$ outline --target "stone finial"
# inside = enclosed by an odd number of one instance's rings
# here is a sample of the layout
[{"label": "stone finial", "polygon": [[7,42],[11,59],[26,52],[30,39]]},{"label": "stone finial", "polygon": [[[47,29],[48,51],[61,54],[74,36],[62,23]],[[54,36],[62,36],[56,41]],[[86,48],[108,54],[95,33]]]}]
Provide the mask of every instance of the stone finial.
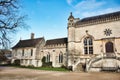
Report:
[{"label": "stone finial", "polygon": [[72,12],[70,12],[71,17],[72,16]]},{"label": "stone finial", "polygon": [[72,18],[73,20],[74,18],[72,14],[72,12],[70,12],[70,16],[69,16],[68,20]]}]

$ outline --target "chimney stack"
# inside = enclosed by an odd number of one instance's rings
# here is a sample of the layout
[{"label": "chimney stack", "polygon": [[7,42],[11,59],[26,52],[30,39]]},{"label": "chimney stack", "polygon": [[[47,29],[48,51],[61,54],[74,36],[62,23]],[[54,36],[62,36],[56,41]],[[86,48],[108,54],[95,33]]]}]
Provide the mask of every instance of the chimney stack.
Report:
[{"label": "chimney stack", "polygon": [[34,39],[34,33],[31,33],[31,39]]}]

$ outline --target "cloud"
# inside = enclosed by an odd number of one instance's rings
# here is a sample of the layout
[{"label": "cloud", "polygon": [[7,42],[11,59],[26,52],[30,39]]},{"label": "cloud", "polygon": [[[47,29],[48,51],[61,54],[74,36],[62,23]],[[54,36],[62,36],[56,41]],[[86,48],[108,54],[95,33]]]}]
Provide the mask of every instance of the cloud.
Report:
[{"label": "cloud", "polygon": [[[118,11],[120,10],[120,7],[115,7],[117,8],[108,8],[100,10],[88,11],[90,12],[86,11],[81,13],[82,14],[78,13],[79,14],[83,17],[88,17],[93,16],[100,15],[113,12]],[[78,10],[78,12],[79,12],[79,11]]]},{"label": "cloud", "polygon": [[82,1],[75,5],[76,10],[77,9],[82,9],[80,8],[85,9],[94,9],[99,7],[105,4],[105,2],[104,1],[100,2],[97,2],[96,0],[86,0]]},{"label": "cloud", "polygon": [[[87,17],[99,15],[112,12],[119,11],[120,10],[120,6],[117,5],[117,2],[114,2],[110,0],[109,2],[104,0],[67,0],[69,5],[73,8],[73,14],[76,16],[83,18],[83,17]],[[113,5],[115,6],[110,6]]]},{"label": "cloud", "polygon": [[70,6],[72,4],[73,0],[67,0],[67,2]]}]

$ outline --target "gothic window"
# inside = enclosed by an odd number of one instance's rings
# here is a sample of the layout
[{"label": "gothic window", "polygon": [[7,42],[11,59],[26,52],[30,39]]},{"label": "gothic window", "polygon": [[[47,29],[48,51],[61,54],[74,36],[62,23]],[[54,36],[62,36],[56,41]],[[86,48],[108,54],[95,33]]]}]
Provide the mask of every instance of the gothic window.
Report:
[{"label": "gothic window", "polygon": [[84,39],[84,54],[93,54],[93,43],[92,38],[88,37]]},{"label": "gothic window", "polygon": [[63,61],[63,54],[61,52],[59,55],[59,63],[62,63]]},{"label": "gothic window", "polygon": [[46,62],[50,62],[50,53],[48,53],[46,58]]}]

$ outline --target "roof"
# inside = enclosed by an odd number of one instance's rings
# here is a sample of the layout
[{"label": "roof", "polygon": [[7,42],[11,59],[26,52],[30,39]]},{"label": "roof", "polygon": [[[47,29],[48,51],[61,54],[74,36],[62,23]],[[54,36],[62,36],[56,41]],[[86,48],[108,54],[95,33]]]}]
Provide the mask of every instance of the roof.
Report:
[{"label": "roof", "polygon": [[13,47],[12,48],[12,49],[19,48],[31,47],[35,47],[43,38],[37,38],[33,39],[23,40],[21,40]]},{"label": "roof", "polygon": [[50,45],[61,44],[67,44],[67,38],[60,38],[58,39],[54,39],[48,40],[46,41],[46,45]]},{"label": "roof", "polygon": [[83,26],[81,25],[86,25],[95,24],[96,22],[96,24],[100,23],[107,22],[115,20],[120,20],[120,11],[116,12],[100,15],[91,17],[84,18],[80,20],[77,22],[76,21],[76,25]]}]

